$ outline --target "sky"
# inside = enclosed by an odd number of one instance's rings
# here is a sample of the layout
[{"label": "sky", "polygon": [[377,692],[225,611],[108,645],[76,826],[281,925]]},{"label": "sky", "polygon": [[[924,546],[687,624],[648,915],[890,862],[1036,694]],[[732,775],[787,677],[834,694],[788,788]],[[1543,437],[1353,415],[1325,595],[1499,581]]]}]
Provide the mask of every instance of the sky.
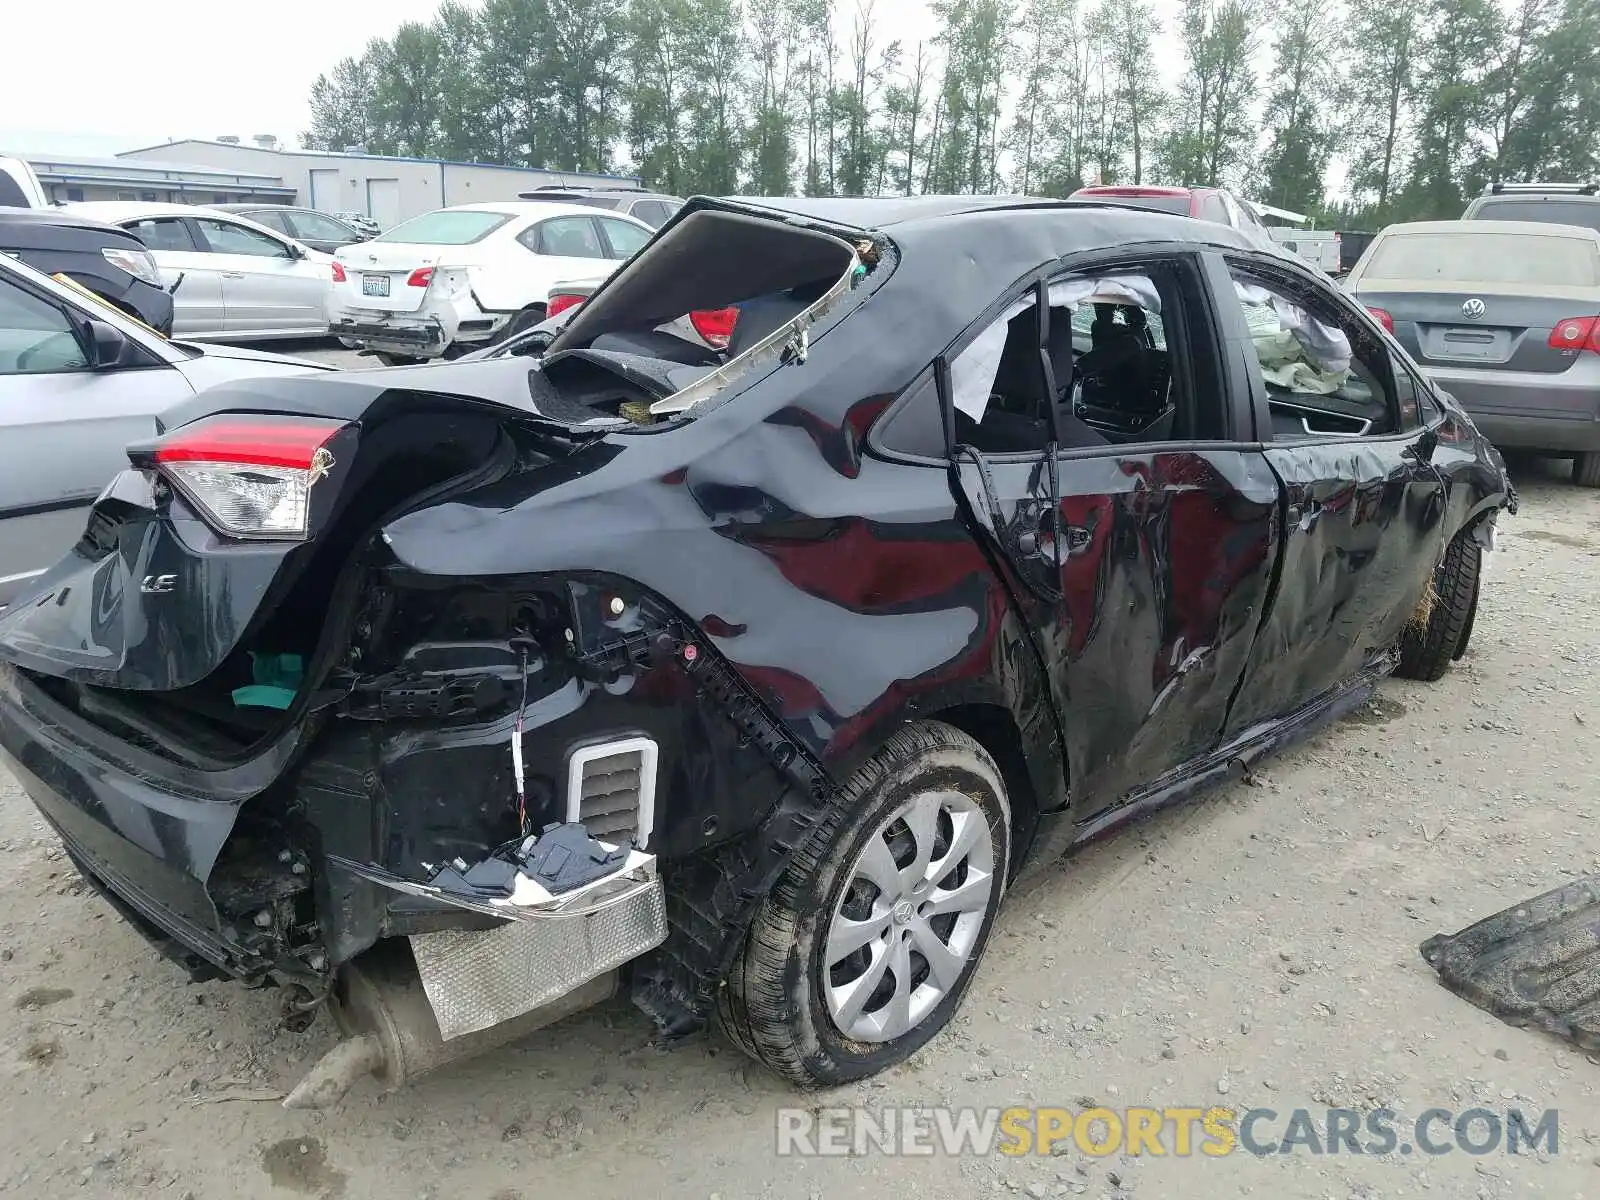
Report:
[{"label": "sky", "polygon": [[[148,0],[139,12],[109,0],[10,0],[4,23],[9,52],[0,75],[0,153],[104,155],[181,138],[272,134],[292,146],[309,124],[308,96],[312,83],[344,56],[358,54],[372,36],[386,36],[404,21],[430,19],[438,0],[277,0],[270,6],[244,11],[217,0]],[[936,26],[924,0],[873,0],[882,42],[899,36],[907,45],[932,36]],[[838,0],[842,44],[846,45],[854,0]],[[1176,64],[1176,47],[1159,46],[1156,59]],[[28,53],[27,47],[70,47],[70,53]]]}]

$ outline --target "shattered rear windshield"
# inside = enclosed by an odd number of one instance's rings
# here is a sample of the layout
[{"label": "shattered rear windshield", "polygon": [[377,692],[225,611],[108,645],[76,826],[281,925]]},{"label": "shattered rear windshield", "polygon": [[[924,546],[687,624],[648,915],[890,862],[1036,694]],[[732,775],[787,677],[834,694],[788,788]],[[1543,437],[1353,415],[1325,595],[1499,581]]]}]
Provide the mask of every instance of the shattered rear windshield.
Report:
[{"label": "shattered rear windshield", "polygon": [[[651,419],[681,414],[721,393],[759,367],[807,359],[811,328],[864,278],[879,257],[871,239],[854,241],[817,229],[743,212],[703,209],[690,214],[625,265],[582,305],[549,345],[545,370],[560,376],[573,358],[619,373],[655,393],[645,409]],[[629,403],[624,414],[638,421],[639,406]],[[703,265],[691,273],[681,269],[684,261]]]}]

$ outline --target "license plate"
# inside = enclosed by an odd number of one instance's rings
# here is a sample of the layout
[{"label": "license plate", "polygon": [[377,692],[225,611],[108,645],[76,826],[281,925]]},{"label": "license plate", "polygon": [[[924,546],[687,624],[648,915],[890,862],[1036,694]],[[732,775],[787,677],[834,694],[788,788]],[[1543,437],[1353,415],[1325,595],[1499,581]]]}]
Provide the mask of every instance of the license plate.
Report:
[{"label": "license plate", "polygon": [[362,292],[363,296],[380,297],[388,297],[390,293],[390,278],[387,274],[375,275],[368,274],[362,276]]}]

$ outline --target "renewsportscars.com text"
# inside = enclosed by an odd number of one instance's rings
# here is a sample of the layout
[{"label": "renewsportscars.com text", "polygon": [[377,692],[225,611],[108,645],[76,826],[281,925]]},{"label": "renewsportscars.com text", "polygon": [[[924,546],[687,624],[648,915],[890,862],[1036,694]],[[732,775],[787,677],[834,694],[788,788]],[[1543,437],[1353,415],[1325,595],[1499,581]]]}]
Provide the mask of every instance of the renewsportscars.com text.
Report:
[{"label": "renewsportscars.com text", "polygon": [[1558,1153],[1560,1112],[1549,1108],[1533,1116],[1518,1110],[1428,1108],[1412,1119],[1386,1108],[1271,1109],[1210,1106],[1132,1107],[1118,1109],[1035,1107],[985,1108],[783,1108],[776,1113],[776,1153],[785,1156],[863,1156],[874,1153],[894,1156],[1081,1155],[1100,1158],[1114,1154],[1213,1158],[1245,1153],[1261,1157],[1281,1155],[1469,1155]]}]

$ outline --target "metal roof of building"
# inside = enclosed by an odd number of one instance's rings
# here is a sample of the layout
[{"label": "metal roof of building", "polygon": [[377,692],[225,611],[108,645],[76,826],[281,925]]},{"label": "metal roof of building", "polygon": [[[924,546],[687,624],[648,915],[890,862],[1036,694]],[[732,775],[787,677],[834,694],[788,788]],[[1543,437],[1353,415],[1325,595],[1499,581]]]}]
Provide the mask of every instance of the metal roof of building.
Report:
[{"label": "metal roof of building", "polygon": [[234,190],[242,189],[265,194],[295,195],[295,189],[285,185],[281,176],[269,173],[233,170],[213,166],[78,156],[51,157],[35,155],[26,158],[42,182],[104,184],[155,185],[179,191],[187,184],[199,188]]},{"label": "metal roof of building", "polygon": [[503,164],[433,158],[381,155],[362,152],[261,146],[252,144],[220,142],[213,139],[182,139],[122,152],[121,157],[194,144],[220,146],[260,153],[294,156],[308,156],[461,167],[505,170],[553,175],[572,180],[587,179],[638,183],[640,177],[542,167],[526,167]]}]

